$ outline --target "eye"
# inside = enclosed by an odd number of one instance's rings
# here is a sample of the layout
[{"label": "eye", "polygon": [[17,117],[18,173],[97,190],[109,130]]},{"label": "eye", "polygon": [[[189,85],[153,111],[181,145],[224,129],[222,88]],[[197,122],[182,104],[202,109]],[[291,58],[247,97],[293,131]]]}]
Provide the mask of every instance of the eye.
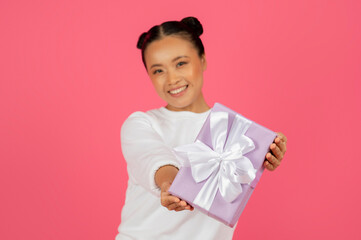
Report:
[{"label": "eye", "polygon": [[162,70],[160,69],[156,69],[153,73],[153,74],[157,74],[162,72]]},{"label": "eye", "polygon": [[177,62],[177,67],[179,67],[183,65],[187,64],[187,62],[182,61],[178,63]]}]

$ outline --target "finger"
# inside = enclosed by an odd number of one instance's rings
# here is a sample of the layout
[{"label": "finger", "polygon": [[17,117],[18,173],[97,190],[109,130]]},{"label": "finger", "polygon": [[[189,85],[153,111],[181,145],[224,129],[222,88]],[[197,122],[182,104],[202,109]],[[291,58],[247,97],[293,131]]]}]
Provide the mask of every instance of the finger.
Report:
[{"label": "finger", "polygon": [[187,209],[186,208],[181,206],[179,206],[173,210],[177,211],[176,212],[182,211]]},{"label": "finger", "polygon": [[187,210],[193,211],[194,209],[194,207],[190,205],[188,205],[184,208]]},{"label": "finger", "polygon": [[185,206],[187,207],[179,206],[177,208],[173,209],[178,212],[179,211],[187,210],[192,211],[195,209],[189,205]]},{"label": "finger", "polygon": [[269,162],[273,165],[275,166],[281,162],[274,156],[273,156],[270,152],[266,154],[266,158],[268,161]]},{"label": "finger", "polygon": [[280,138],[283,142],[287,143],[287,138],[283,133],[279,132],[277,132],[277,137]]},{"label": "finger", "polygon": [[186,210],[193,211],[194,209],[192,206],[188,205],[185,207],[179,206],[174,210],[178,212],[179,211]]},{"label": "finger", "polygon": [[185,208],[183,209],[193,211],[194,208],[185,201],[183,200],[182,199],[179,203],[179,206]]},{"label": "finger", "polygon": [[280,161],[274,156],[270,153],[267,153],[266,156],[267,161],[272,165],[274,169],[278,167],[280,165]]},{"label": "finger", "polygon": [[276,144],[280,149],[283,154],[286,152],[286,143],[282,140],[280,138],[276,137],[275,141],[274,141]]},{"label": "finger", "polygon": [[188,205],[185,201],[181,200],[180,202],[170,204],[168,207],[169,210],[176,210],[176,212],[178,208],[178,211],[185,210],[185,209],[190,210],[190,205]]},{"label": "finger", "polygon": [[162,195],[161,200],[161,205],[166,206],[164,207],[168,207],[170,204],[175,203],[179,203],[180,201],[180,199],[174,196],[170,195]]},{"label": "finger", "polygon": [[279,147],[274,143],[273,142],[270,146],[270,148],[274,156],[280,161],[283,159],[283,153]]},{"label": "finger", "polygon": [[264,164],[264,166],[266,169],[271,171],[275,170],[275,169],[271,163],[267,160],[265,160],[263,166]]},{"label": "finger", "polygon": [[183,206],[179,206],[179,204],[177,203],[171,203],[173,204],[169,204],[167,207],[167,209],[171,211],[176,209],[179,208],[185,208]]},{"label": "finger", "polygon": [[180,206],[185,207],[189,204],[185,201],[183,200],[182,199],[179,203]]}]

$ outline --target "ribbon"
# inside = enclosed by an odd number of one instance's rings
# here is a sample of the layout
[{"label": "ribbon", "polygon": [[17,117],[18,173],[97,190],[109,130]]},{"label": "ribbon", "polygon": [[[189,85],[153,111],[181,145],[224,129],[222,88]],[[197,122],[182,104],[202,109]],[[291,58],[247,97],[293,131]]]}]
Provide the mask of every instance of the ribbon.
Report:
[{"label": "ribbon", "polygon": [[175,152],[186,153],[187,160],[191,168],[193,179],[198,183],[207,180],[195,198],[193,203],[209,211],[218,190],[223,198],[228,202],[233,202],[242,192],[242,188],[241,184],[250,184],[256,176],[256,170],[250,160],[243,155],[255,149],[255,145],[251,139],[244,135],[252,123],[251,121],[237,114],[229,131],[228,128],[229,114],[226,112],[210,112],[210,129],[212,144],[212,148],[201,141],[197,139],[194,143],[181,146],[174,148]]}]

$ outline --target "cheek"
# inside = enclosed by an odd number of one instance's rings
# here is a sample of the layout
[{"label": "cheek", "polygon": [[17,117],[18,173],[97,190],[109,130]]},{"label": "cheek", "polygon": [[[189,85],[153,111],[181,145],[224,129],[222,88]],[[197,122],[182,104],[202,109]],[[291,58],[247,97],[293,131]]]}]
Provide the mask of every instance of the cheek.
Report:
[{"label": "cheek", "polygon": [[157,93],[162,93],[163,91],[163,85],[161,81],[161,79],[157,79],[157,78],[155,79],[151,79],[153,87],[154,87]]},{"label": "cheek", "polygon": [[193,69],[192,73],[190,74],[192,74],[192,78],[195,84],[200,85],[198,84],[202,84],[203,80],[203,72],[201,68],[200,67],[196,67],[198,68]]}]

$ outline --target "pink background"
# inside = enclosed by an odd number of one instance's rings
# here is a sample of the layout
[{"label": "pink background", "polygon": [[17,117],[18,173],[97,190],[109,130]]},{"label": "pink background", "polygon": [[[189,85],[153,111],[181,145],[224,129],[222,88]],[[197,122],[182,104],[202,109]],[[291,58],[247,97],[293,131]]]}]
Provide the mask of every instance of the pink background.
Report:
[{"label": "pink background", "polygon": [[200,1],[188,0],[171,2],[166,0],[146,1],[59,1],[11,1],[1,0],[0,5],[0,177],[1,187],[0,210],[1,214],[0,239],[115,239],[127,182],[126,166],[121,153],[119,132],[122,123],[129,114],[137,110],[146,110],[164,105],[153,89],[142,64],[139,50],[135,47],[138,36],[152,26],[167,20],[176,20],[193,15],[203,23],[205,31],[203,36],[208,62],[204,90],[209,105],[217,101],[274,130],[284,132],[289,140],[287,155],[278,171],[265,173],[238,223],[234,239],[360,239],[361,190],[359,170],[360,166],[361,78],[361,2],[340,0],[260,1]]}]

